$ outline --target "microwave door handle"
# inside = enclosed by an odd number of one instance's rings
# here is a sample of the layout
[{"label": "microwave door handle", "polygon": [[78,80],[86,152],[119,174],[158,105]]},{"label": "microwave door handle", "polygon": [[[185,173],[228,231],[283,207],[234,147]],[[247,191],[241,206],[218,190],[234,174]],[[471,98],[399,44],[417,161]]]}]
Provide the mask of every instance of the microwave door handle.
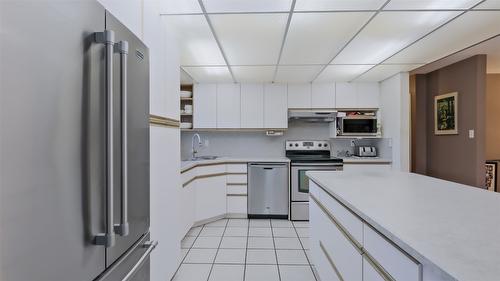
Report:
[{"label": "microwave door handle", "polygon": [[113,66],[114,44],[114,31],[110,30],[106,30],[94,33],[95,43],[104,44],[105,48],[105,84],[106,106],[106,188],[106,228],[105,233],[96,234],[94,242],[95,244],[105,246],[106,248],[113,247],[115,243],[115,237],[113,221],[113,207],[114,209],[113,188],[114,182],[113,177],[114,173],[113,148],[113,124],[114,120],[113,115]]},{"label": "microwave door handle", "polygon": [[121,100],[121,157],[122,161],[121,166],[121,207],[120,224],[114,224],[114,232],[121,236],[128,236],[129,232],[128,213],[128,156],[127,152],[128,142],[127,111],[128,87],[127,89],[128,71],[127,64],[129,47],[127,41],[121,41],[115,45],[115,50],[120,56],[120,78]]}]

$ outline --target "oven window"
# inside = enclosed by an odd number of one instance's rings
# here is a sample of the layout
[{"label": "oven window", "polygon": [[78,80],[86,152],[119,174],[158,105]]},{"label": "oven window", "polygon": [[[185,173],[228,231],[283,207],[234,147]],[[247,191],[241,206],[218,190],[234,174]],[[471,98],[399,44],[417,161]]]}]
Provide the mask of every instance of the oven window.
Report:
[{"label": "oven window", "polygon": [[309,180],[307,176],[306,175],[307,170],[299,170],[298,173],[299,180],[298,191],[302,193],[309,193]]},{"label": "oven window", "polygon": [[377,120],[373,119],[344,119],[343,124],[343,132],[346,133],[377,133]]}]

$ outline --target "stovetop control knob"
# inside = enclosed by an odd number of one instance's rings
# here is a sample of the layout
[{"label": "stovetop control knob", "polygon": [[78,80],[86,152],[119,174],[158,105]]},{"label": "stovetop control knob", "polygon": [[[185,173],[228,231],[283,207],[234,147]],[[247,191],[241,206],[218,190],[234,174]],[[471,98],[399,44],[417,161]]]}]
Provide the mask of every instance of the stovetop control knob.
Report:
[{"label": "stovetop control knob", "polygon": [[295,143],[295,147],[298,147],[298,143]]},{"label": "stovetop control knob", "polygon": [[294,145],[291,143],[288,145],[291,147]]},{"label": "stovetop control knob", "polygon": [[324,143],[323,147],[324,145],[324,147],[328,147],[328,143]]},{"label": "stovetop control knob", "polygon": [[319,142],[318,147],[321,147],[323,145],[320,143]]}]

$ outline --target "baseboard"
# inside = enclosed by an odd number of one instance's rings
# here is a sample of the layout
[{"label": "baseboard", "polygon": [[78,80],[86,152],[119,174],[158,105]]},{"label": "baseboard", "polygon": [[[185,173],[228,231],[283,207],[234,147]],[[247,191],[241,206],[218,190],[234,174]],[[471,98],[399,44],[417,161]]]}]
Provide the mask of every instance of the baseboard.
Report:
[{"label": "baseboard", "polygon": [[245,213],[227,213],[225,217],[226,218],[241,219],[245,219],[247,218],[247,214]]},{"label": "baseboard", "polygon": [[209,218],[194,222],[192,227],[196,227],[202,225],[212,222],[222,219],[226,218],[226,214],[222,214],[224,215],[220,215]]}]

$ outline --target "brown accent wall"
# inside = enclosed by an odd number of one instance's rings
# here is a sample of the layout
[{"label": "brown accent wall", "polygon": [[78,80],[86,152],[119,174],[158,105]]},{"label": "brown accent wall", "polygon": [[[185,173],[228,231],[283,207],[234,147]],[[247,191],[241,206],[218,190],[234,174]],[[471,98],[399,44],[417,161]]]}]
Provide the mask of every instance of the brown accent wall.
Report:
[{"label": "brown accent wall", "polygon": [[500,74],[487,74],[486,93],[486,160],[496,160],[500,159]]},{"label": "brown accent wall", "polygon": [[[417,119],[415,126],[414,171],[423,174],[473,186],[483,187],[485,176],[484,168],[485,156],[485,123],[486,55],[477,55],[421,76],[417,74],[415,84],[416,89],[415,108],[415,114]],[[445,93],[458,92],[458,135],[444,135],[438,136],[434,134],[434,97]],[[474,139],[469,138],[469,130],[475,130],[475,135]]]}]

